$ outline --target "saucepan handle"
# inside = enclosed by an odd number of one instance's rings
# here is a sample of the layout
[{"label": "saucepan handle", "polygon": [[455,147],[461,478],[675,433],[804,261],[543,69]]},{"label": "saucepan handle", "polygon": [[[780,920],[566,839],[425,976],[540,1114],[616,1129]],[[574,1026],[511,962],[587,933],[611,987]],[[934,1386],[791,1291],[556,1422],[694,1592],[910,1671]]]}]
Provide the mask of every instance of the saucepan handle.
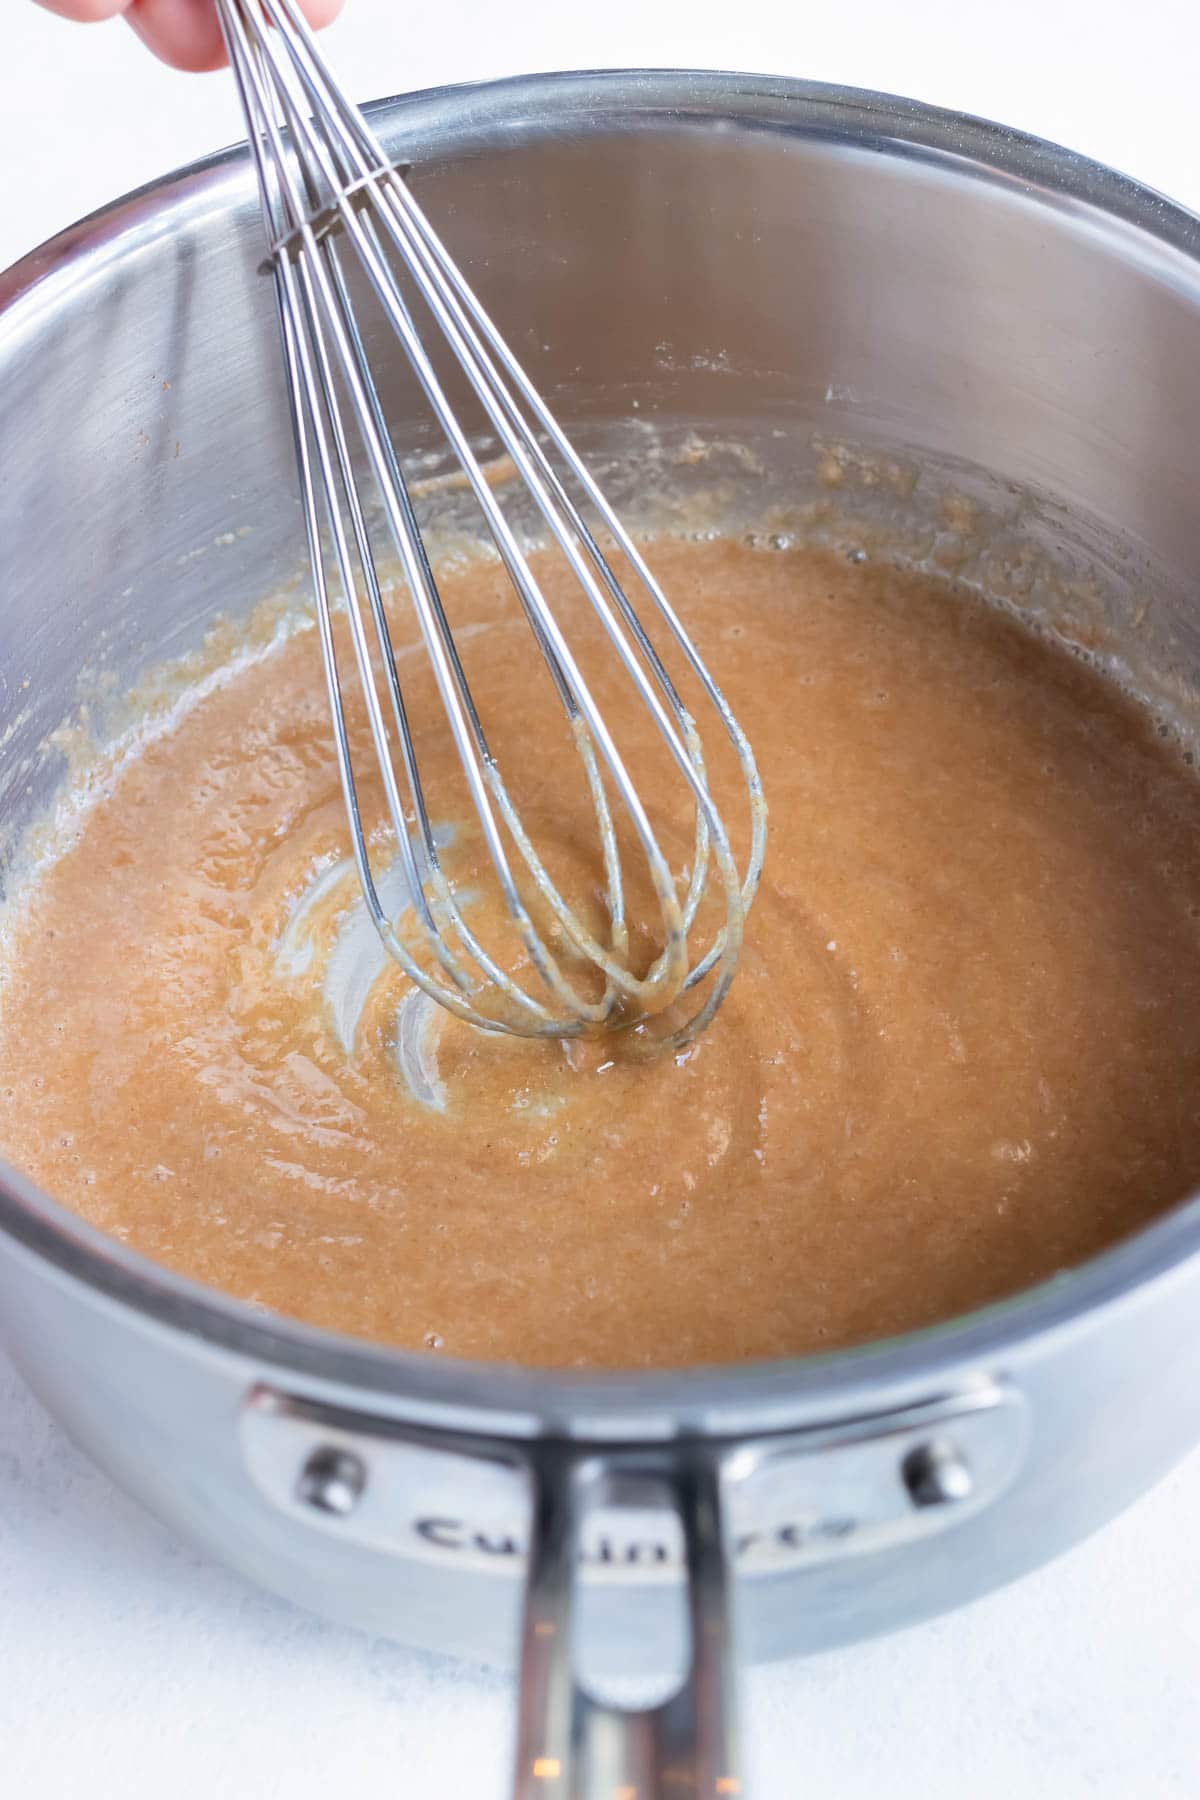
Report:
[{"label": "saucepan handle", "polygon": [[590,1510],[604,1501],[616,1476],[627,1494],[639,1475],[582,1451],[552,1451],[534,1467],[534,1508],[521,1645],[515,1800],[653,1800],[662,1793],[717,1797],[743,1795],[735,1717],[736,1674],[732,1642],[729,1566],[723,1537],[721,1462],[698,1449],[652,1472],[656,1496],[666,1491],[679,1517],[684,1552],[690,1649],[689,1669],[677,1691],[665,1703],[644,1711],[620,1710],[593,1697],[578,1677],[574,1640],[581,1532]]}]

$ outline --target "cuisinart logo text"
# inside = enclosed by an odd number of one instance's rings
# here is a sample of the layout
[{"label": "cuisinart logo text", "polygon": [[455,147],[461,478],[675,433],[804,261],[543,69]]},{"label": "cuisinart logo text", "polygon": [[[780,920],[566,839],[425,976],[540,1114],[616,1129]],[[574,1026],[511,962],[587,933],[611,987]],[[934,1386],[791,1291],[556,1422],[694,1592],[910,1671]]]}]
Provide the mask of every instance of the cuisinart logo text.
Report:
[{"label": "cuisinart logo text", "polygon": [[[844,1517],[817,1517],[741,1532],[731,1541],[735,1561],[749,1569],[785,1566],[790,1562],[834,1554],[858,1534],[860,1521]],[[656,1532],[622,1534],[619,1530],[585,1531],[579,1555],[581,1565],[597,1574],[645,1577],[680,1569],[683,1560],[681,1535],[677,1527]],[[521,1529],[498,1526],[479,1527],[461,1519],[444,1516],[429,1516],[413,1520],[413,1530],[425,1554],[442,1554],[500,1568],[519,1566],[525,1559],[526,1543]]]}]

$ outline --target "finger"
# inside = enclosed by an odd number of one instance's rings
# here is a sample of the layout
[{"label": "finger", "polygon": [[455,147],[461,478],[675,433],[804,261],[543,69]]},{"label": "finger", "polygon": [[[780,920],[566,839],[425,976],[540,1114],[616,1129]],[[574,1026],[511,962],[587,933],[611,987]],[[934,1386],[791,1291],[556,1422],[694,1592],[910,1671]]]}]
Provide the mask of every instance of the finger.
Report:
[{"label": "finger", "polygon": [[[117,11],[127,4],[126,16],[148,47],[163,60],[175,67],[195,72],[208,71],[222,66],[226,59],[224,42],[212,0],[118,0]],[[341,0],[301,0],[302,9],[311,24],[318,29],[329,23],[340,10]],[[88,4],[111,4],[113,0],[81,0]]]},{"label": "finger", "polygon": [[79,22],[92,23],[108,20],[124,12],[130,0],[37,0],[43,8],[62,17]]},{"label": "finger", "polygon": [[180,69],[198,72],[219,68],[225,60],[223,36],[211,0],[132,0],[126,13],[129,22],[148,47],[165,62]]}]

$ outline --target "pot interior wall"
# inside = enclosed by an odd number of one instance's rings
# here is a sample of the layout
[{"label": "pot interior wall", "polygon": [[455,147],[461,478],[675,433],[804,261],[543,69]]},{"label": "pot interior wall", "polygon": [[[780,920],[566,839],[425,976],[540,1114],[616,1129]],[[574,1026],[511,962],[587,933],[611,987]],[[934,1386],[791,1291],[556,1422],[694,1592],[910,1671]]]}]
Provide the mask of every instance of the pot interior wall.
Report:
[{"label": "pot interior wall", "polygon": [[[539,386],[601,461],[627,459],[617,488],[640,501],[647,450],[664,487],[713,484],[746,517],[792,503],[805,529],[897,531],[911,555],[951,566],[1125,657],[1187,721],[1200,654],[1188,583],[1200,560],[1200,518],[1191,496],[1200,402],[1200,243],[1194,223],[1059,153],[867,97],[737,77],[575,77],[388,104],[376,116],[390,154],[415,163],[413,186]],[[99,711],[141,671],[194,645],[215,612],[242,608],[304,572],[271,284],[261,274],[260,217],[246,165],[201,168],[80,228],[0,284],[0,873],[65,768],[46,740],[85,694]],[[80,1289],[44,1258],[15,1249],[0,1258],[6,1328],[42,1392],[83,1443],[157,1510],[262,1581],[321,1610],[446,1650],[501,1656],[514,1638],[519,1578],[488,1587],[436,1566],[304,1537],[252,1487],[232,1422],[263,1366]],[[1169,1282],[1143,1285],[1123,1311],[1075,1322],[1088,1343],[1067,1370],[1069,1331],[1004,1345],[1003,1366],[1028,1396],[1036,1437],[1011,1501],[928,1548],[768,1584],[747,1602],[744,1638],[751,1655],[829,1643],[909,1621],[1010,1577],[1099,1523],[1168,1465],[1195,1433],[1195,1419],[1161,1395],[1197,1393],[1194,1283],[1181,1256]],[[867,1398],[805,1389],[805,1371],[786,1370],[762,1390],[762,1409],[879,1409],[898,1400],[892,1375]],[[429,447],[422,405],[379,332],[370,343],[402,444]],[[717,1414],[706,1382],[661,1409],[662,1430],[741,1412],[749,1382],[738,1372],[723,1384]],[[455,1406],[483,1408],[484,1377],[452,1372]],[[318,1386],[315,1352],[288,1380]],[[983,512],[944,507],[947,491],[972,496]],[[622,1596],[611,1626],[616,1643],[632,1616]],[[929,1397],[909,1371],[903,1399]],[[697,430],[713,454],[689,461]]]},{"label": "pot interior wall", "polygon": [[[926,471],[910,504],[936,522],[936,462],[970,488],[969,468],[990,470],[992,508],[1043,549],[1106,564],[1118,620],[1157,594],[1142,636],[1185,696],[1200,650],[1180,580],[1200,563],[1200,512],[1190,503],[1200,389],[1200,283],[1176,214],[1172,245],[1094,207],[1083,179],[1058,196],[955,154],[951,121],[940,145],[897,144],[864,102],[731,78],[694,78],[682,110],[648,78],[623,93],[601,77],[561,81],[544,112],[528,102],[538,85],[487,90],[473,107],[436,95],[384,106],[377,117],[390,153],[416,162],[412,186],[560,416],[587,441],[608,444],[614,421],[701,422],[711,435],[755,436],[778,494],[805,491],[830,441],[916,448]],[[139,669],[191,646],[214,611],[239,608],[302,572],[302,547],[270,281],[261,272],[260,221],[247,167],[239,160],[195,171],[164,192],[135,197],[49,252],[0,318],[0,531],[6,573],[0,631],[0,808],[8,853],[62,774],[44,743],[81,693],[120,692]],[[401,442],[429,443],[424,408],[392,342],[374,330],[371,343]],[[859,466],[856,505],[878,504],[881,484]]]}]

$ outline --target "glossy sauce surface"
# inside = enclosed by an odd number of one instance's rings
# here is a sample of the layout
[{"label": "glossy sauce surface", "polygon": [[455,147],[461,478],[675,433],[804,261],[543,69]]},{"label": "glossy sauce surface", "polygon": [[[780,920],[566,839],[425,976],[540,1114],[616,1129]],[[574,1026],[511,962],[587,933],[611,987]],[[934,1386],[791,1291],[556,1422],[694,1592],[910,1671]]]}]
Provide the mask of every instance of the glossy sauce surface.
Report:
[{"label": "glossy sauce surface", "polygon": [[[751,733],[772,814],[767,872],[732,995],[713,1029],[683,1056],[639,1063],[603,1042],[561,1046],[495,1040],[450,1020],[425,1021],[423,1105],[396,1070],[398,972],[375,981],[348,1029],[322,984],[354,924],[353,883],[335,871],[347,845],[316,642],[304,631],[219,687],[128,764],[9,921],[0,1013],[0,1146],[51,1193],[150,1257],[263,1306],[352,1333],[455,1355],[563,1366],[645,1366],[726,1361],[831,1348],[932,1322],[1017,1290],[1089,1255],[1181,1198],[1200,1176],[1200,789],[1145,716],[1085,666],[939,581],[813,551],[661,540],[652,560]],[[523,625],[499,622],[497,568],[485,563],[456,573],[456,605],[491,629],[476,678],[493,709],[520,683],[529,652]],[[525,715],[520,735],[539,772],[533,811],[544,832],[576,817],[579,779],[550,708]],[[479,883],[480,849],[455,810],[448,873],[466,892]],[[453,793],[449,740],[431,731],[421,746],[432,784]],[[682,801],[673,855],[689,853]]]}]

